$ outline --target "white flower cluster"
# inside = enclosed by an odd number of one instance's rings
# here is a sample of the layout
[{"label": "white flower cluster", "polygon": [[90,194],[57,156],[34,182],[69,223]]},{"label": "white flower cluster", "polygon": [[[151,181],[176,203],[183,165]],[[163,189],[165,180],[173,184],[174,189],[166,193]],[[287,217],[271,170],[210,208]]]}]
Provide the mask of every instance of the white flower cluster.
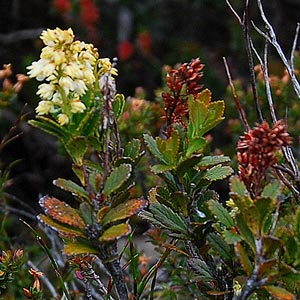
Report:
[{"label": "white flower cluster", "polygon": [[36,109],[37,115],[56,114],[58,122],[62,125],[69,123],[70,117],[74,114],[83,112],[86,108],[85,104],[80,99],[86,92],[96,81],[95,74],[95,68],[98,62],[98,50],[91,44],[87,44],[80,41],[74,41],[74,35],[72,29],[64,30],[57,28],[53,30],[48,29],[42,32],[41,39],[45,45],[41,52],[40,59],[34,62],[28,67],[29,71],[28,73],[30,77],[34,77],[39,81],[45,81],[39,85],[37,93],[41,99]]}]

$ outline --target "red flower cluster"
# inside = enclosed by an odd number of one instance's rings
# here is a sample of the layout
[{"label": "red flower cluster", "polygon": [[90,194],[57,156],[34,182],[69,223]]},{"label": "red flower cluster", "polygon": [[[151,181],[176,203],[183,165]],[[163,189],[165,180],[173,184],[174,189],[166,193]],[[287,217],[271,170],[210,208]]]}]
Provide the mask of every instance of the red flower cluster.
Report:
[{"label": "red flower cluster", "polygon": [[240,177],[253,197],[259,196],[262,180],[266,177],[266,170],[277,162],[276,151],[280,149],[283,146],[287,146],[292,143],[292,139],[286,131],[286,126],[283,120],[279,120],[271,129],[266,121],[250,130],[240,137],[240,140],[237,145]]},{"label": "red flower cluster", "polygon": [[100,15],[100,11],[98,7],[96,5],[94,1],[95,0],[82,0],[80,1],[81,5],[81,19],[83,23],[89,30],[93,29],[97,22],[98,22]]},{"label": "red flower cluster", "polygon": [[118,56],[121,61],[124,61],[130,58],[132,55],[134,51],[134,46],[131,42],[127,41],[123,41],[119,43],[118,48]]},{"label": "red flower cluster", "polygon": [[171,127],[172,124],[179,123],[185,126],[184,119],[188,117],[188,104],[187,100],[189,95],[196,96],[201,90],[203,86],[200,82],[203,75],[202,70],[204,66],[201,62],[199,58],[194,59],[189,63],[185,63],[181,65],[176,69],[172,69],[168,74],[166,78],[168,87],[171,92],[163,92],[162,97],[164,102],[165,116],[166,122],[167,120],[168,133],[170,133]]},{"label": "red flower cluster", "polygon": [[68,13],[68,11],[69,13],[72,7],[70,0],[54,0],[54,2],[53,3],[56,10],[63,15]]}]

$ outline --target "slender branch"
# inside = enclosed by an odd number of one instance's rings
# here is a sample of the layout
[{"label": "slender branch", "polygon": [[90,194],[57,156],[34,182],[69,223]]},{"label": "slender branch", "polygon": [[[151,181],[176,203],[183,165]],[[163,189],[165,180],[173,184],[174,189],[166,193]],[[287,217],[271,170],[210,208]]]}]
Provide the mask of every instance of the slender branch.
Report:
[{"label": "slender branch", "polygon": [[[265,24],[266,32],[266,33],[261,30],[252,22],[252,24],[256,31],[267,39],[273,46],[276,50],[281,59],[288,71],[289,75],[290,75],[294,90],[298,98],[300,99],[300,85],[291,64],[285,56],[281,47],[277,40],[277,38],[274,30],[270,23],[265,15],[262,4],[261,0],[257,0],[257,4],[260,12],[260,14]],[[295,39],[297,37],[297,33],[296,35]]]},{"label": "slender branch", "polygon": [[263,61],[262,59],[255,48],[252,42],[251,43],[252,50],[253,50],[261,66],[263,74],[266,87],[266,93],[270,111],[272,120],[274,124],[277,122],[277,118],[274,107],[274,103],[273,102],[271,88],[269,80],[268,67],[268,41],[266,40],[264,51],[264,57]]},{"label": "slender branch", "polygon": [[242,107],[238,97],[236,93],[234,85],[232,79],[228,64],[227,65],[227,61],[225,57],[223,57],[224,64],[225,66],[226,72],[229,82],[234,100],[240,115],[241,120],[244,126],[246,131],[249,131],[250,129],[248,122],[246,118],[244,110]]},{"label": "slender branch", "polygon": [[245,2],[243,17],[242,19],[240,18],[238,14],[234,9],[232,5],[230,4],[228,0],[226,0],[226,2],[228,6],[234,15],[237,19],[243,31],[246,48],[246,50],[250,75],[250,81],[254,100],[257,116],[260,123],[264,120],[259,102],[258,92],[257,89],[255,76],[254,65],[253,57],[251,49],[251,38],[249,32],[249,1],[247,0]]},{"label": "slender branch", "polygon": [[295,69],[294,66],[294,61],[295,53],[297,46],[297,42],[299,37],[300,27],[300,23],[297,23],[297,25],[292,47],[290,59],[291,68],[294,70]]}]

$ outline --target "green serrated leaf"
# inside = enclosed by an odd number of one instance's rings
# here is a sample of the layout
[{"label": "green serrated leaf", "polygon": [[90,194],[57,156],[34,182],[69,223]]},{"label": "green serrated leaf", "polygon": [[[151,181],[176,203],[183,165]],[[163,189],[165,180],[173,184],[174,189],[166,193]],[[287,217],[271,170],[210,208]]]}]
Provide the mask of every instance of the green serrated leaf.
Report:
[{"label": "green serrated leaf", "polygon": [[253,266],[251,262],[247,252],[244,247],[243,247],[241,243],[238,242],[235,246],[235,249],[237,256],[238,257],[243,268],[247,275],[248,276],[250,276],[251,275],[253,270]]},{"label": "green serrated leaf", "polygon": [[208,266],[205,261],[199,258],[189,258],[187,262],[188,266],[196,273],[198,280],[203,281],[213,281],[214,279],[212,272]]},{"label": "green serrated leaf", "polygon": [[80,214],[86,225],[87,224],[92,224],[93,220],[93,208],[86,202],[82,202],[79,208]]},{"label": "green serrated leaf", "polygon": [[62,140],[68,139],[69,135],[68,131],[63,127],[53,120],[46,117],[41,116],[37,116],[37,119],[28,121],[29,124],[37,128],[39,128],[45,132],[49,134],[57,137]]},{"label": "green serrated leaf", "polygon": [[222,121],[224,120],[223,113],[224,115],[225,105],[224,101],[221,100],[217,101],[211,102],[208,108],[208,114],[207,118],[203,127],[199,133],[202,136],[209,131],[215,127]]},{"label": "green serrated leaf", "polygon": [[82,198],[88,200],[89,200],[89,196],[87,191],[85,189],[74,182],[70,180],[68,180],[61,178],[59,178],[55,180],[54,179],[53,184],[62,189],[66,191],[70,192],[74,195],[80,198]]},{"label": "green serrated leaf", "polygon": [[87,150],[88,146],[87,140],[83,137],[75,137],[71,139],[64,143],[64,145],[68,153],[76,164],[80,166],[83,162],[84,156]]},{"label": "green serrated leaf", "polygon": [[299,242],[300,240],[300,208],[298,208],[296,212],[295,219],[295,233],[298,240]]},{"label": "green serrated leaf", "polygon": [[123,94],[116,94],[114,97],[114,101],[112,102],[112,106],[116,120],[120,117],[124,109],[125,105],[125,98]]},{"label": "green serrated leaf", "polygon": [[96,129],[97,130],[98,129],[100,120],[100,114],[99,109],[93,108],[87,112],[86,113],[84,117],[80,122],[75,131],[77,136],[81,136],[85,137],[93,135]]},{"label": "green serrated leaf", "polygon": [[236,232],[232,231],[232,229],[228,229],[230,230],[226,230],[223,232],[223,236],[226,243],[231,244],[235,244],[243,240],[241,236]]},{"label": "green serrated leaf", "polygon": [[140,140],[136,139],[132,139],[125,147],[124,151],[124,155],[125,157],[129,157],[135,161],[140,155],[141,144]]},{"label": "green serrated leaf", "polygon": [[222,155],[214,155],[212,156],[206,156],[202,157],[201,161],[199,162],[197,166],[200,167],[213,167],[213,166],[221,164],[230,162],[230,157]]},{"label": "green serrated leaf", "polygon": [[238,231],[243,238],[251,248],[255,254],[256,249],[255,244],[255,240],[254,236],[252,232],[245,221],[243,215],[239,213],[239,214],[236,215],[236,226],[238,230]]},{"label": "green serrated leaf", "polygon": [[274,181],[266,185],[263,190],[261,194],[262,197],[269,198],[276,200],[279,195],[280,195],[281,191],[281,186],[279,182]]},{"label": "green serrated leaf", "polygon": [[228,211],[217,201],[213,200],[209,200],[208,202],[209,208],[213,215],[216,216],[219,221],[225,226],[229,229],[233,227],[234,226],[234,222]]},{"label": "green serrated leaf", "polygon": [[183,178],[184,174],[192,168],[197,165],[202,158],[202,156],[200,155],[193,155],[195,156],[185,158],[181,160],[177,167],[177,174],[179,178]]},{"label": "green serrated leaf", "polygon": [[130,234],[131,230],[131,228],[129,224],[127,223],[122,223],[109,227],[99,238],[99,242],[108,242],[116,240],[120,238],[129,234]]},{"label": "green serrated leaf", "polygon": [[156,137],[156,143],[158,148],[160,152],[163,156],[168,165],[170,165],[175,166],[177,162],[177,155],[179,150],[180,140],[179,134],[178,132],[174,130],[169,138],[165,140],[159,137]]},{"label": "green serrated leaf", "polygon": [[231,261],[233,256],[232,253],[230,246],[224,241],[222,237],[214,233],[209,233],[207,236],[207,240],[212,248],[219,255],[226,261]]},{"label": "green serrated leaf", "polygon": [[144,208],[145,208],[148,203],[146,200],[138,199],[132,199],[120,204],[115,207],[110,209],[107,213],[102,220],[102,226],[105,226],[104,227],[109,224],[112,223],[126,219],[136,214],[142,210]]},{"label": "green serrated leaf", "polygon": [[266,222],[272,214],[273,212],[276,208],[276,202],[274,198],[272,198],[258,197],[254,203],[257,208],[257,210],[259,213],[260,224],[260,228],[263,229]]},{"label": "green serrated leaf", "polygon": [[159,203],[152,203],[149,208],[149,212],[145,211],[144,211],[139,215],[143,218],[148,220],[154,224],[155,225],[167,230],[173,234],[180,234],[180,237],[187,237],[188,235],[188,230],[185,222],[180,215],[176,213],[170,208],[163,204]]},{"label": "green serrated leaf", "polygon": [[222,180],[229,176],[234,172],[232,168],[228,166],[217,165],[207,170],[203,178],[209,180],[209,181],[213,181]]},{"label": "green serrated leaf", "polygon": [[119,166],[113,169],[113,170],[108,177],[105,183],[104,190],[104,194],[108,196],[114,192],[116,192],[129,178],[131,174],[132,170],[132,168],[130,164],[123,164]]},{"label": "green serrated leaf", "polygon": [[69,255],[88,254],[95,254],[97,253],[97,249],[93,248],[92,246],[82,242],[77,242],[77,241],[75,242],[67,243],[64,248],[64,254]]},{"label": "green serrated leaf", "polygon": [[151,136],[147,134],[144,134],[144,140],[146,144],[148,149],[152,155],[162,163],[167,164],[167,162],[162,154],[159,149],[158,149],[156,140]]},{"label": "green serrated leaf", "polygon": [[196,153],[201,152],[199,151],[203,150],[207,143],[207,140],[204,138],[196,136],[190,139],[189,142],[186,152],[186,156],[189,157],[193,154]]},{"label": "green serrated leaf", "polygon": [[152,166],[151,167],[151,171],[155,174],[159,174],[163,173],[167,171],[170,171],[175,169],[175,166],[166,165],[160,164]]},{"label": "green serrated leaf", "polygon": [[238,176],[235,175],[230,178],[230,190],[231,192],[236,194],[240,196],[240,197],[244,197],[249,195],[249,194],[245,185]]}]

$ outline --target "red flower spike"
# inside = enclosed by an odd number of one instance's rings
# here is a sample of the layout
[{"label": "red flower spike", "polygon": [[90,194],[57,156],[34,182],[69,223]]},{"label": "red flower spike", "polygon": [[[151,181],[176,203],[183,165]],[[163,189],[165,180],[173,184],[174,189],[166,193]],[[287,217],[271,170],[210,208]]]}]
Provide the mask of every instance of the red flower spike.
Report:
[{"label": "red flower spike", "polygon": [[240,177],[253,197],[259,196],[262,180],[265,178],[267,169],[273,166],[277,162],[276,151],[280,149],[283,146],[288,146],[292,143],[292,139],[286,131],[286,126],[283,120],[279,120],[271,129],[266,121],[261,124],[259,124],[251,130],[250,130],[240,137],[240,140],[237,145],[237,155],[239,166]]},{"label": "red flower spike", "polygon": [[164,102],[165,108],[164,106],[165,114],[164,118],[167,122],[167,126],[168,128],[167,133],[168,137],[171,134],[172,128],[171,129],[172,124],[178,123],[186,127],[186,120],[188,117],[188,105],[187,100],[189,95],[193,95],[195,97],[202,90],[203,86],[200,82],[203,75],[202,70],[204,66],[201,62],[199,58],[193,60],[189,63],[185,63],[180,66],[176,69],[170,70],[166,78],[167,85],[170,91],[162,93],[162,97]]}]

